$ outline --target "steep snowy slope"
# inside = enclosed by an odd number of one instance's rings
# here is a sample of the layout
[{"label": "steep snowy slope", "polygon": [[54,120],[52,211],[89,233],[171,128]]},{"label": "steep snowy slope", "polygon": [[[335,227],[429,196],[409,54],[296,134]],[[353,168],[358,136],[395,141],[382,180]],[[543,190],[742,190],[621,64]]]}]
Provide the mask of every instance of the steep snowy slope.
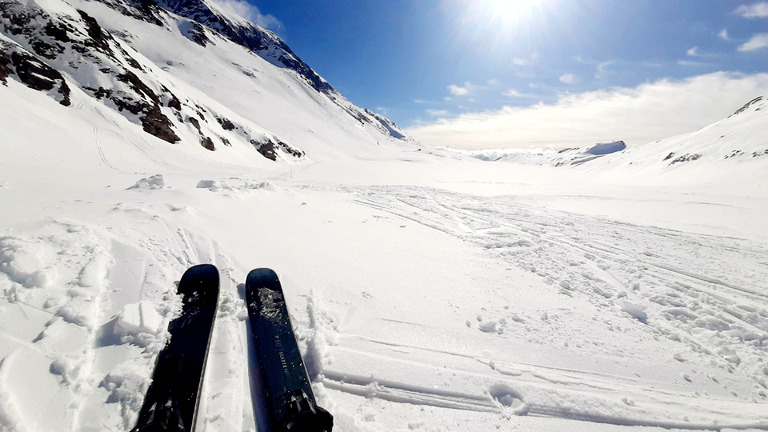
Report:
[{"label": "steep snowy slope", "polygon": [[313,158],[363,154],[379,144],[397,146],[410,141],[392,122],[369,111],[356,108],[292,53],[288,47],[273,34],[257,27],[238,17],[221,15],[213,2],[169,2],[166,6],[193,19],[174,14],[152,2],[108,1],[101,2],[50,0],[25,2],[5,0],[0,5],[0,21],[2,52],[0,59],[0,80],[16,79],[38,90],[47,91],[64,105],[69,106],[68,93],[72,87],[77,87],[120,113],[148,133],[168,142],[230,152],[233,158],[247,149],[258,151],[271,160],[303,158],[307,150]]}]

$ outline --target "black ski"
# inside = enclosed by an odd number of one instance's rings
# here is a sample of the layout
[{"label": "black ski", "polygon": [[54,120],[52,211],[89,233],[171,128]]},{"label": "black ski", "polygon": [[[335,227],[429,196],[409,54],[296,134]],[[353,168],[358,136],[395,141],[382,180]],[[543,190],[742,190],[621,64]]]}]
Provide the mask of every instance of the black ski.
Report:
[{"label": "black ski", "polygon": [[253,331],[272,419],[272,427],[275,432],[331,432],[333,424],[333,416],[327,411],[317,406],[311,387],[311,384],[294,335],[280,282],[275,272],[269,269],[254,269],[248,274],[246,282],[246,298],[250,321]]},{"label": "black ski", "polygon": [[219,291],[219,273],[215,266],[207,264],[190,267],[182,277],[177,290],[182,297],[183,305],[181,315],[169,323],[170,341],[159,354],[150,385],[144,400],[134,432],[162,431],[187,432],[194,428],[209,344],[215,318]]}]

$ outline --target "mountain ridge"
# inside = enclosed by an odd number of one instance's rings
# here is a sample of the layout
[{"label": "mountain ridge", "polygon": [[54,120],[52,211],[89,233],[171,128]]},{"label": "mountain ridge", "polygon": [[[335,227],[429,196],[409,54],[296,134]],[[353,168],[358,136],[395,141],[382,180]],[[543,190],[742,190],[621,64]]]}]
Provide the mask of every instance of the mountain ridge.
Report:
[{"label": "mountain ridge", "polygon": [[[287,161],[304,158],[306,153],[298,143],[322,141],[326,147],[340,141],[347,143],[337,153],[354,153],[364,147],[389,142],[391,146],[412,143],[411,139],[391,121],[368,110],[359,108],[347,100],[292,52],[275,34],[243,19],[216,12],[216,3],[209,0],[162,1],[136,0],[65,1],[61,0],[3,0],[0,5],[0,84],[14,78],[35,90],[47,92],[63,105],[68,106],[70,86],[77,86],[95,99],[115,110],[149,134],[169,143],[196,142],[205,149],[214,150],[238,146],[254,149],[267,159]],[[323,125],[328,133],[316,134],[307,120]],[[284,107],[276,112],[264,112],[263,106],[278,103]],[[185,65],[209,59],[207,69]],[[253,99],[243,103],[239,90],[251,93]],[[238,79],[217,79],[223,73]],[[231,110],[232,104],[243,105],[242,109]],[[313,156],[322,157],[321,148]],[[336,131],[327,123],[339,125]],[[194,48],[182,40],[194,43]]]}]

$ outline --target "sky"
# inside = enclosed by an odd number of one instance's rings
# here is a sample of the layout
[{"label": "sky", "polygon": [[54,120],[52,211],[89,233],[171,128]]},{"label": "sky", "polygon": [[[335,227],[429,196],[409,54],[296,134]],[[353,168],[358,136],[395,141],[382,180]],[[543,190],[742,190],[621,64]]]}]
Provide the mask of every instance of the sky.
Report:
[{"label": "sky", "polygon": [[384,114],[424,144],[468,148],[543,147],[577,147],[622,139],[629,145],[642,144],[697,129],[728,116],[752,98],[768,94],[768,1],[696,0],[590,0],[250,0],[246,8],[251,20],[277,33],[294,52],[356,105]]}]

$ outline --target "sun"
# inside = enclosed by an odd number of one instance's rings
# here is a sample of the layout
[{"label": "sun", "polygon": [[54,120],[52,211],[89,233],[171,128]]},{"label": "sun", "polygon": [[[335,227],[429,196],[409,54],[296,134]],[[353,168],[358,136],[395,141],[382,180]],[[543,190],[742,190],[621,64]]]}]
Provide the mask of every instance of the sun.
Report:
[{"label": "sun", "polygon": [[513,24],[529,17],[537,12],[544,4],[546,0],[475,0],[471,2],[475,12],[483,16],[493,23],[508,24]]},{"label": "sun", "polygon": [[506,47],[516,44],[532,34],[537,34],[546,28],[550,5],[554,0],[460,0],[458,4],[462,6],[459,10],[459,35],[464,42],[481,46],[488,50],[501,51]]}]

